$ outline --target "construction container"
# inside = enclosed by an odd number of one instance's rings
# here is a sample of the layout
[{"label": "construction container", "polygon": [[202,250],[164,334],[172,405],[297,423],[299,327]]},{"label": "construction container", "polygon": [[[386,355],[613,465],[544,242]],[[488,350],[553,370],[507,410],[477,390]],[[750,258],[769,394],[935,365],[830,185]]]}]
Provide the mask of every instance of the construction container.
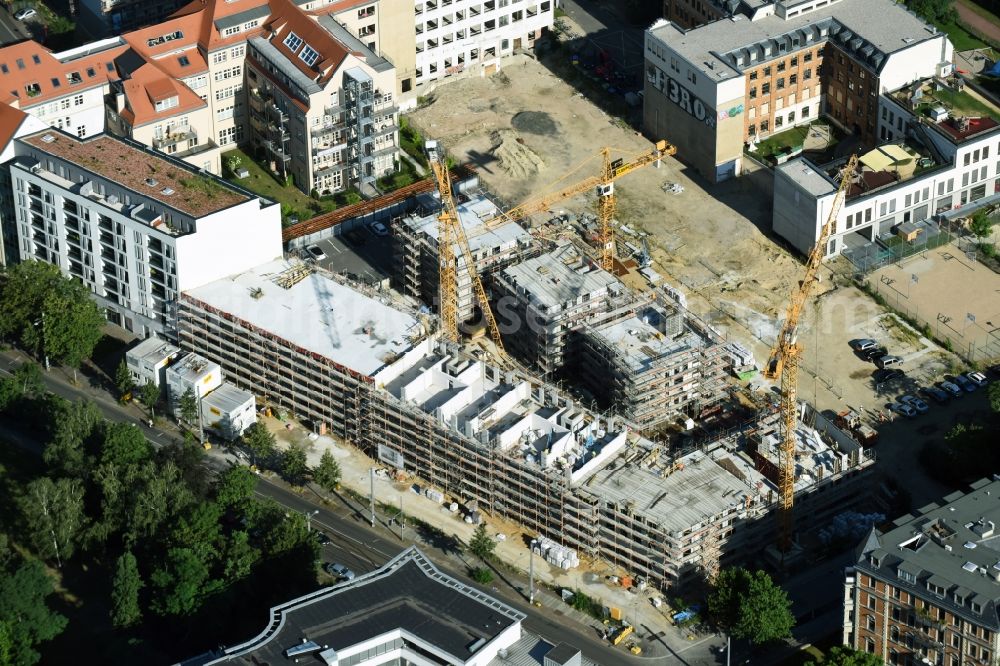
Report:
[{"label": "construction container", "polygon": [[202,418],[205,429],[228,441],[236,440],[252,425],[256,422],[255,401],[253,394],[227,383],[222,383],[220,386],[202,397],[201,402]]}]

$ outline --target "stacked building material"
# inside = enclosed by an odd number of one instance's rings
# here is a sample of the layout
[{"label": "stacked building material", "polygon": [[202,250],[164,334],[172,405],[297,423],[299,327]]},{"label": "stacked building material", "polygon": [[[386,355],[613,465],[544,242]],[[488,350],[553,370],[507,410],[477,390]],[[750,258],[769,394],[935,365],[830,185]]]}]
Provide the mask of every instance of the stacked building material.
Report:
[{"label": "stacked building material", "polygon": [[566,547],[560,545],[554,541],[540,535],[534,542],[533,549],[536,554],[541,555],[550,564],[561,569],[568,570],[579,566],[580,561],[576,550]]}]

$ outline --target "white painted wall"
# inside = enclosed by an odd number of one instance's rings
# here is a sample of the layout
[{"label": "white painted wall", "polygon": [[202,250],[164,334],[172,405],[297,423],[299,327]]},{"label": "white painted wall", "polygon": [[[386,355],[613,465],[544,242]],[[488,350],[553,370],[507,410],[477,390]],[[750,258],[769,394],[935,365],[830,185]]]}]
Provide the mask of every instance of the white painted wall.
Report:
[{"label": "white painted wall", "polygon": [[282,256],[280,208],[276,203],[263,207],[260,200],[254,199],[199,219],[196,223],[196,233],[176,238],[176,250],[178,291],[188,290],[243,271]]},{"label": "white painted wall", "polygon": [[107,86],[98,86],[85,90],[68,88],[63,97],[33,106],[23,105],[23,110],[49,126],[60,128],[75,136],[91,136],[103,132],[105,128],[105,116],[104,97],[107,91]]},{"label": "white painted wall", "polygon": [[943,32],[933,38],[917,43],[908,48],[889,54],[879,74],[881,92],[891,91],[919,79],[935,75],[937,65],[942,62],[952,62],[953,47]]}]

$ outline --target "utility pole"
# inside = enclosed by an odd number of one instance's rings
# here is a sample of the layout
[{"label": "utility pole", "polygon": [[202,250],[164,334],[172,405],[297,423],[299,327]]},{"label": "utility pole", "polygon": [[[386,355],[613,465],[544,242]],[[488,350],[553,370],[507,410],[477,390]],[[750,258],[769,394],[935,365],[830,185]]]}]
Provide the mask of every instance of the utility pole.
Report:
[{"label": "utility pole", "polygon": [[535,592],[534,583],[534,569],[533,565],[534,553],[534,549],[538,539],[532,539],[530,544],[529,557],[529,604],[534,606],[534,596]]},{"label": "utility pole", "polygon": [[401,542],[404,538],[404,533],[403,535],[404,527],[403,499],[403,495],[399,495],[399,516],[400,538]]},{"label": "utility pole", "polygon": [[311,532],[311,518],[319,513],[318,509],[314,510],[305,512],[305,516],[307,520],[307,532]]},{"label": "utility pole", "polygon": [[370,468],[370,523],[371,527],[375,527],[375,497],[374,492],[375,472],[374,468]]},{"label": "utility pole", "polygon": [[196,384],[197,402],[197,408],[199,431],[199,445],[204,447],[205,440],[203,424],[202,397],[201,388],[200,383]]}]

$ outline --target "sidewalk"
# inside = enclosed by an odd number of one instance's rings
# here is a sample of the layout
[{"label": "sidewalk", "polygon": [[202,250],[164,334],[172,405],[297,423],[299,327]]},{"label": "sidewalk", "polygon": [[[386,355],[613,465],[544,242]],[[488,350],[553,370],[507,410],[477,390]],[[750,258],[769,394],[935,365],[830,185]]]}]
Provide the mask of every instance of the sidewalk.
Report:
[{"label": "sidewalk", "polygon": [[[644,658],[661,659],[690,650],[692,660],[683,659],[684,663],[715,663],[705,660],[713,646],[724,644],[724,637],[699,635],[672,625],[669,617],[670,610],[665,600],[659,610],[652,605],[652,597],[661,596],[658,591],[632,592],[606,582],[606,575],[620,575],[625,572],[611,570],[605,563],[584,562],[576,569],[565,571],[551,566],[542,557],[534,557],[536,601],[553,612],[591,628],[600,637],[606,629],[601,621],[574,609],[559,597],[560,589],[579,590],[606,606],[619,608],[626,620],[636,628],[637,641],[642,648]],[[342,487],[367,498],[370,488],[370,468],[385,470],[386,466],[369,458],[353,447],[327,436],[317,436],[294,423],[280,422],[272,418],[263,420],[277,438],[281,449],[292,444],[306,449],[308,464],[315,467],[324,451],[329,450],[337,460],[342,470]],[[392,480],[384,470],[375,475],[375,502],[396,507],[402,502],[404,515],[442,530],[447,535],[467,544],[475,528],[447,509],[450,498],[442,505],[412,490],[414,484],[427,487],[422,480],[409,477],[402,481]],[[488,516],[485,521],[491,534],[498,535],[496,555],[500,562],[514,569],[514,574],[501,565],[495,572],[498,578],[507,578],[510,585],[526,597],[530,554],[528,543],[537,535],[526,532],[510,522]],[[356,510],[368,516],[368,503],[359,501]]]}]

